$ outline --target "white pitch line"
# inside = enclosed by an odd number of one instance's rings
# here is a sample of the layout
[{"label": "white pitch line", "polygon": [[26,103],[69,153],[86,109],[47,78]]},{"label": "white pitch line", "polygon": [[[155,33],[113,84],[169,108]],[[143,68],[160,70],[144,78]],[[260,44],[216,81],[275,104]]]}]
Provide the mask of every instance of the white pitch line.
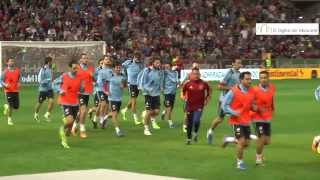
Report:
[{"label": "white pitch line", "polygon": [[181,178],[180,178],[161,176],[150,175],[146,174],[142,174],[130,172],[114,170],[100,169],[96,169],[98,170],[86,170],[58,172],[50,173],[46,173],[27,175],[22,175],[10,176],[0,177],[0,180],[106,180],[104,179],[113,180],[167,180],[185,180]]}]

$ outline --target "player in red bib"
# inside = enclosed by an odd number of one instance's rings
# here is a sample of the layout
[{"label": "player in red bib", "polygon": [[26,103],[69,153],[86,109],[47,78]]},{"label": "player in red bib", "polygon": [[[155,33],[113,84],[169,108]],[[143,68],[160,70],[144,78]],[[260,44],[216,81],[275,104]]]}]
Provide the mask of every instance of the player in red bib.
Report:
[{"label": "player in red bib", "polygon": [[58,104],[60,104],[63,110],[64,114],[64,123],[60,128],[59,135],[60,133],[61,143],[64,148],[70,148],[67,143],[66,135],[69,135],[74,121],[76,119],[79,109],[79,97],[80,89],[82,89],[82,82],[80,76],[77,74],[78,68],[76,61],[71,61],[69,64],[69,72],[65,73],[64,73],[58,78],[54,81],[54,88],[58,93],[59,94],[58,99]]},{"label": "player in red bib", "polygon": [[250,87],[252,82],[251,77],[251,72],[242,72],[240,75],[240,85],[237,85],[231,88],[231,90],[227,93],[223,99],[222,104],[223,111],[231,115],[229,119],[229,124],[233,126],[234,134],[235,138],[233,137],[225,137],[224,141],[224,145],[230,142],[237,142],[236,148],[237,164],[237,168],[241,170],[245,170],[246,168],[245,163],[244,165],[243,159],[244,149],[249,145],[250,137],[250,126],[251,120],[250,111],[255,109],[254,104],[254,90]]},{"label": "player in red bib", "polygon": [[[79,96],[79,101],[80,105],[79,110],[79,116],[78,116],[80,127],[80,138],[87,138],[87,135],[85,127],[85,121],[87,113],[89,98],[92,93],[93,89],[93,83],[94,67],[88,64],[88,58],[87,54],[83,53],[80,56],[79,64],[77,66],[77,70],[78,68],[77,74],[80,78],[84,86],[84,90]],[[71,132],[73,136],[76,136],[77,122],[75,121],[72,128]]]},{"label": "player in red bib", "polygon": [[274,103],[273,99],[275,91],[274,85],[270,83],[269,82],[269,73],[266,71],[261,71],[259,74],[259,79],[260,83],[257,86],[253,87],[254,92],[255,96],[255,103],[257,107],[257,112],[252,112],[251,117],[256,129],[256,133],[258,137],[256,145],[256,165],[263,165],[263,152],[264,146],[269,144],[270,142],[271,128],[271,121],[274,110]]},{"label": "player in red bib", "polygon": [[7,66],[4,70],[1,76],[1,84],[4,88],[4,90],[8,104],[4,104],[4,115],[7,116],[8,124],[10,126],[14,125],[12,119],[12,113],[13,109],[18,109],[19,107],[19,97],[20,77],[20,72],[18,67],[15,67],[14,59],[10,57],[7,61]]},{"label": "player in red bib", "polygon": [[210,99],[211,95],[211,89],[208,83],[200,79],[200,73],[198,68],[193,68],[192,71],[191,80],[186,83],[183,87],[182,91],[184,99],[186,102],[186,108],[185,108],[187,115],[187,139],[186,144],[189,145],[191,144],[193,125],[194,129],[193,138],[196,143],[198,140],[198,132],[200,125],[200,121],[203,109]]}]

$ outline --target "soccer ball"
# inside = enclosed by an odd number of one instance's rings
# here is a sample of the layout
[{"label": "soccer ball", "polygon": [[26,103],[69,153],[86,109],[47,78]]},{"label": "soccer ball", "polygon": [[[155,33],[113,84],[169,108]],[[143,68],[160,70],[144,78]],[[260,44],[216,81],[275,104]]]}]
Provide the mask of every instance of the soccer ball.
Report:
[{"label": "soccer ball", "polygon": [[319,147],[320,139],[320,135],[317,135],[319,136],[315,136],[313,139],[312,146],[312,151],[313,151],[320,154],[320,145]]}]

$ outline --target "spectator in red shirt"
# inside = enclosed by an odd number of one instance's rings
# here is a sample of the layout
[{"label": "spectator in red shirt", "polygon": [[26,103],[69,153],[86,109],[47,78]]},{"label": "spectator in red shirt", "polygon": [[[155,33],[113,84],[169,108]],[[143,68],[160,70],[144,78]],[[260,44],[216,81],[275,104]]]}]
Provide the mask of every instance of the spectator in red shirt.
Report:
[{"label": "spectator in red shirt", "polygon": [[194,136],[193,138],[196,143],[198,140],[198,132],[200,125],[200,120],[204,106],[209,102],[211,95],[212,90],[211,89],[208,83],[200,79],[200,72],[198,68],[193,68],[192,71],[191,76],[191,80],[184,85],[183,88],[182,93],[183,91],[183,97],[185,97],[186,104],[187,118],[188,121],[187,126],[187,139],[186,144],[189,145],[191,144],[192,134],[193,125],[195,126],[194,129]]}]

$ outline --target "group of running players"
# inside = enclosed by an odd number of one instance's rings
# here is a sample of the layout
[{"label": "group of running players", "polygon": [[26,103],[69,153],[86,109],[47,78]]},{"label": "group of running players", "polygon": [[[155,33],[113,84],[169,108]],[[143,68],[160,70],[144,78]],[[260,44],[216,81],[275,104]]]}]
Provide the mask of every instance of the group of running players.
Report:
[{"label": "group of running players", "polygon": [[[118,113],[122,115],[122,120],[128,120],[127,112],[131,111],[134,125],[144,125],[144,135],[151,136],[150,125],[154,129],[161,129],[155,119],[160,113],[160,94],[164,93],[164,109],[161,113],[161,119],[167,120],[170,128],[175,128],[172,116],[177,90],[181,86],[181,97],[184,102],[184,113],[183,129],[187,137],[186,144],[190,145],[193,141],[197,142],[202,113],[204,108],[210,100],[212,91],[209,84],[201,78],[199,65],[194,62],[191,72],[181,82],[176,68],[171,62],[161,62],[160,56],[153,56],[149,63],[145,66],[140,53],[136,51],[132,57],[121,64],[108,55],[103,56],[99,61],[96,68],[89,64],[88,56],[84,53],[80,55],[79,61],[70,61],[68,65],[68,71],[55,79],[53,77],[51,56],[44,59],[44,64],[38,73],[39,91],[38,102],[35,107],[34,120],[40,123],[39,110],[44,101],[48,98],[48,108],[43,117],[50,122],[54,101],[54,92],[58,94],[57,101],[63,111],[63,123],[59,130],[61,143],[64,148],[70,148],[66,138],[70,135],[77,136],[78,130],[80,138],[87,138],[85,122],[88,113],[94,128],[105,128],[109,119],[111,119],[114,127],[116,136],[123,137],[124,133],[118,120]],[[223,120],[225,116],[229,116],[229,124],[233,126],[234,136],[224,137],[222,146],[226,147],[229,143],[236,143],[237,169],[246,169],[243,159],[244,149],[248,146],[250,139],[257,139],[256,156],[256,165],[263,165],[263,152],[264,146],[270,143],[272,113],[274,109],[273,97],[274,93],[274,87],[269,81],[269,75],[267,71],[260,71],[259,76],[259,84],[251,88],[251,73],[247,71],[240,72],[241,64],[241,59],[235,57],[232,62],[232,67],[218,85],[218,89],[221,90],[218,107],[218,117],[214,119],[211,126],[207,132],[207,141],[211,145],[214,138],[214,131]],[[14,58],[8,58],[6,67],[1,76],[1,85],[4,89],[8,104],[4,104],[4,112],[8,121],[8,125],[13,125],[12,111],[19,108],[19,99],[20,73],[14,62]],[[145,98],[145,109],[142,113],[142,122],[137,111],[137,100],[141,90]],[[123,90],[128,86],[130,98],[127,104],[121,109]],[[89,108],[89,98],[92,94],[94,98],[94,107]],[[256,136],[251,134],[250,129],[251,122],[255,125]]]}]

